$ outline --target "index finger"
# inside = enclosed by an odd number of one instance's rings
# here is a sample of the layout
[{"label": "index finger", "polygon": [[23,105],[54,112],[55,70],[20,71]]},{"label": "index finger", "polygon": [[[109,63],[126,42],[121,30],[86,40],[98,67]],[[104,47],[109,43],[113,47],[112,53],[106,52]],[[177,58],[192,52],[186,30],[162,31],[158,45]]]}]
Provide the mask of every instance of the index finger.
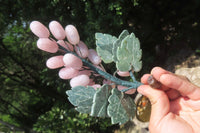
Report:
[{"label": "index finger", "polygon": [[200,98],[200,88],[196,86],[187,80],[179,77],[174,74],[170,73],[168,74],[162,74],[160,77],[160,82],[166,86],[167,86],[176,90],[180,92],[182,96],[186,96],[194,100],[199,100]]},{"label": "index finger", "polygon": [[157,80],[159,81],[164,85],[168,87],[178,91],[182,96],[186,96],[194,100],[196,100],[200,99],[200,88],[194,85],[184,78],[178,76],[174,74],[159,67],[156,67],[152,69],[151,73],[156,79]]}]

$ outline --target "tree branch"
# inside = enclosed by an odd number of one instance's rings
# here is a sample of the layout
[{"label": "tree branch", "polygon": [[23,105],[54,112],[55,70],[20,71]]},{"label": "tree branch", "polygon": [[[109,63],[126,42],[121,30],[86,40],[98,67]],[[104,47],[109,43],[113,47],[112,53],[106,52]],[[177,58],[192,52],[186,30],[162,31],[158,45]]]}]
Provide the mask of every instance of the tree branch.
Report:
[{"label": "tree branch", "polygon": [[4,121],[0,119],[0,123],[4,125],[5,126],[7,126],[10,130],[15,131],[24,131],[24,129],[22,129],[14,125],[7,122],[4,122]]}]

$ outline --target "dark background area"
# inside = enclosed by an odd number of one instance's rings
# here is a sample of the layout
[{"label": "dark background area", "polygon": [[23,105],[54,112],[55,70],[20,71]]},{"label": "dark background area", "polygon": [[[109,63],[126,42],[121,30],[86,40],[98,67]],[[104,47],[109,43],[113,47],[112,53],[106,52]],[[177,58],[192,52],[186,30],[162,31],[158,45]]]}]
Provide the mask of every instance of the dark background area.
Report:
[{"label": "dark background area", "polygon": [[[97,118],[93,118],[87,115],[77,113],[72,105],[68,101],[65,91],[69,89],[68,81],[59,79],[57,72],[59,70],[50,70],[46,68],[45,63],[48,57],[53,55],[41,51],[36,48],[37,37],[32,34],[29,28],[30,21],[37,20],[48,26],[48,23],[53,20],[59,21],[64,27],[68,24],[72,24],[76,26],[79,32],[81,39],[91,48],[95,48],[95,40],[94,36],[95,32],[100,32],[118,36],[122,30],[126,29],[130,32],[134,32],[141,42],[141,47],[143,51],[143,68],[138,77],[145,73],[149,72],[153,67],[158,65],[162,67],[166,67],[166,60],[170,57],[175,56],[180,49],[191,50],[199,54],[200,28],[200,0],[181,0],[183,1],[167,0],[163,1],[155,0],[88,0],[0,0],[0,124],[0,131],[10,132],[11,131],[41,132],[112,132],[120,128],[118,125],[111,125],[109,119]],[[108,65],[107,69],[112,71],[112,65]]]}]

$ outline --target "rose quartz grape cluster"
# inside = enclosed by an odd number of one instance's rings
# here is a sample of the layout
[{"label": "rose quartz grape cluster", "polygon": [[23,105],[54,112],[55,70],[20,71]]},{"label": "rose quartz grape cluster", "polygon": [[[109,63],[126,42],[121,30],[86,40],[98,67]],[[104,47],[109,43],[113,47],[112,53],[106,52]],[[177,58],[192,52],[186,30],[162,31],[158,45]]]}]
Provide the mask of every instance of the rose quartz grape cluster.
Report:
[{"label": "rose quartz grape cluster", "polygon": [[[63,47],[69,51],[75,52],[78,56],[82,58],[86,58],[95,65],[99,67],[98,65],[101,63],[101,59],[97,54],[97,52],[93,49],[88,49],[88,48],[84,42],[80,40],[79,34],[75,26],[71,25],[67,25],[64,29],[60,23],[56,21],[51,21],[49,24],[49,29],[42,24],[42,23],[38,21],[35,21],[31,22],[30,27],[31,31],[39,38],[37,42],[37,47],[42,50],[51,53],[62,53],[62,50],[60,50],[58,45],[62,46]],[[53,69],[61,68],[59,71],[59,77],[63,79],[70,79],[70,83],[71,87],[79,86],[80,85],[85,86],[90,85],[94,87],[94,88],[98,88],[102,86],[99,84],[95,84],[93,80],[90,77],[93,72],[92,70],[86,70],[86,68],[83,64],[82,60],[73,54],[71,53],[66,53],[63,55],[57,55],[50,58],[46,61],[46,64],[48,68]],[[50,37],[50,32],[57,41]],[[67,37],[67,41],[65,40]]]},{"label": "rose quartz grape cluster", "polygon": [[[89,85],[95,88],[100,88],[101,86],[100,84],[96,84],[91,76],[92,75],[99,75],[94,73],[94,71],[88,69],[88,67],[83,65],[83,64],[82,60],[73,54],[64,52],[62,49],[59,49],[59,45],[67,50],[75,53],[80,57],[84,59],[88,59],[93,65],[102,70],[104,70],[98,65],[102,62],[100,57],[94,49],[88,49],[88,48],[84,42],[80,40],[80,37],[78,32],[75,26],[71,25],[67,25],[64,29],[60,23],[56,21],[51,21],[49,24],[49,29],[42,24],[41,22],[37,21],[32,21],[30,25],[30,28],[33,33],[39,38],[37,42],[37,47],[42,50],[51,53],[63,53],[49,58],[46,62],[46,66],[51,69],[55,69],[60,68],[59,73],[58,73],[60,78],[65,79],[69,79],[70,81],[70,86],[73,87],[81,85],[82,86],[87,86]],[[123,76],[129,76],[129,72],[120,72],[119,70],[118,75]],[[118,86],[119,90],[123,88],[123,89],[126,87],[122,86]],[[128,91],[127,93],[133,93],[134,88],[132,91]],[[52,34],[53,36],[56,40],[54,40],[51,36]],[[103,81],[105,82],[109,82],[111,81],[105,80]],[[50,34],[51,31],[51,35]]]}]

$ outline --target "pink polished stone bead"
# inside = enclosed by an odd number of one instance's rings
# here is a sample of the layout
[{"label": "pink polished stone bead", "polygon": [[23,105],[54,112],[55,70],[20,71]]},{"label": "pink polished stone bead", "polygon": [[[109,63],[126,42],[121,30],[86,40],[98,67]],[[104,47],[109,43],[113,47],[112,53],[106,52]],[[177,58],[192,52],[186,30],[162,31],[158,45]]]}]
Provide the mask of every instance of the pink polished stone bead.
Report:
[{"label": "pink polished stone bead", "polygon": [[59,55],[61,56],[54,56],[48,59],[46,63],[46,66],[51,69],[54,69],[64,66],[63,57],[63,55]]},{"label": "pink polished stone bead", "polygon": [[75,26],[71,25],[67,25],[65,28],[65,30],[66,36],[69,42],[74,45],[78,44],[80,40],[79,34]]},{"label": "pink polished stone bead", "polygon": [[80,86],[87,86],[89,84],[90,80],[88,75],[79,75],[75,77],[70,80],[70,85],[71,87]]},{"label": "pink polished stone bead", "polygon": [[30,24],[30,28],[33,33],[40,38],[48,38],[50,34],[48,29],[41,23],[38,21],[32,21]]},{"label": "pink polished stone bead", "polygon": [[63,40],[65,37],[65,31],[59,22],[55,21],[51,21],[49,24],[49,28],[54,37],[59,40]]},{"label": "pink polished stone bead", "polygon": [[58,50],[58,46],[55,41],[53,41],[48,38],[39,38],[37,42],[37,47],[42,50],[48,52],[52,53],[56,53]]}]

